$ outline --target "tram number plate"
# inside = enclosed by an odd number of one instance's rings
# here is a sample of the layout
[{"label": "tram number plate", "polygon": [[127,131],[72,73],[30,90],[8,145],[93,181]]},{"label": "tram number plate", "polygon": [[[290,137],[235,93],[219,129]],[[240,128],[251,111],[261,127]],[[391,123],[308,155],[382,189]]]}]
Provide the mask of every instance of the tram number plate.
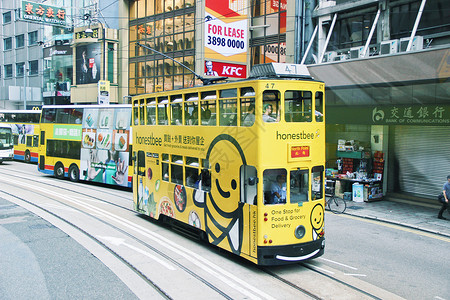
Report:
[{"label": "tram number plate", "polygon": [[308,146],[292,146],[291,149],[291,158],[304,157],[309,157],[310,155],[310,147]]}]

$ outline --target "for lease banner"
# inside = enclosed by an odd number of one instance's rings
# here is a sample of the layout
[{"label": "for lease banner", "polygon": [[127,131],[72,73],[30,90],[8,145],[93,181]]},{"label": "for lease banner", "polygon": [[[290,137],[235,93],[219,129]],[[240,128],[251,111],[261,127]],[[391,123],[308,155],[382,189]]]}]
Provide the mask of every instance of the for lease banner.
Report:
[{"label": "for lease banner", "polygon": [[248,23],[247,14],[248,0],[227,0],[223,1],[213,0],[205,0],[205,23],[204,27],[205,33],[205,60],[214,60],[227,61],[231,63],[246,63],[247,59],[248,41]]}]

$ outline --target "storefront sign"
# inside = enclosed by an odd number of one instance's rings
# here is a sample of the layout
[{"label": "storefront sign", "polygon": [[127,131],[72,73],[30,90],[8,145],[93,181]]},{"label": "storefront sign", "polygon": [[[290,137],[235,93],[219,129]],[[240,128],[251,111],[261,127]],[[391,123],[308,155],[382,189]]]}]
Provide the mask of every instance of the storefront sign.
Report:
[{"label": "storefront sign", "polygon": [[103,105],[109,105],[110,103],[110,95],[109,97],[110,91],[110,81],[103,80],[99,80],[98,85],[98,104]]},{"label": "storefront sign", "polygon": [[205,0],[205,22],[204,26],[205,34],[205,57],[208,60],[218,60],[241,63],[246,63],[247,59],[248,39],[248,23],[247,14],[248,0],[227,1]]},{"label": "storefront sign", "polygon": [[96,39],[100,38],[99,37],[99,29],[97,28],[93,28],[92,31],[92,33],[86,33],[85,31],[81,31],[74,33],[74,39],[77,40],[78,42],[82,42],[83,41],[78,41],[79,40],[91,38]]},{"label": "storefront sign", "polygon": [[29,21],[34,21],[38,22],[52,25],[65,26],[66,24],[66,9],[42,4],[40,3],[36,3],[28,1],[22,1],[22,19]]},{"label": "storefront sign", "polygon": [[246,67],[247,69],[246,65],[242,65],[227,63],[216,62],[210,61],[205,61],[204,75],[215,76],[221,76],[237,78],[246,78],[247,76]]},{"label": "storefront sign", "polygon": [[59,46],[54,46],[46,48],[44,48],[44,57],[47,58],[51,57],[56,56],[72,55],[72,47],[71,47],[67,45],[63,45]]},{"label": "storefront sign", "polygon": [[450,125],[450,105],[430,104],[426,105],[402,105],[380,106],[331,106],[327,107],[326,118],[326,122],[330,124],[358,124],[381,125],[397,125],[446,126]]}]

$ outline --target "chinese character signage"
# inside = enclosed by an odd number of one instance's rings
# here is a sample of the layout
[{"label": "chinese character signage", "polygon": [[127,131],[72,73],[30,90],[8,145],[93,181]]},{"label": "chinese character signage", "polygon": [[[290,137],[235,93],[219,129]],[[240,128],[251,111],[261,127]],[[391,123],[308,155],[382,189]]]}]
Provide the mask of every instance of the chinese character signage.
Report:
[{"label": "chinese character signage", "polygon": [[43,3],[36,3],[28,1],[22,1],[22,18],[29,21],[35,21],[47,24],[57,25],[62,26],[66,26],[66,9],[57,7],[41,4]]},{"label": "chinese character signage", "polygon": [[[248,44],[248,25],[247,14],[248,0],[231,0],[227,1],[205,0],[205,22],[204,26],[205,34],[205,55],[206,61],[219,60],[223,62],[238,63],[244,64],[239,66],[246,71]],[[229,75],[223,74],[223,76],[243,78],[235,73]],[[214,70],[219,75],[210,74],[213,76],[222,76],[222,70]],[[205,62],[205,67],[209,66]],[[211,75],[206,73],[204,75]]]},{"label": "chinese character signage", "polygon": [[412,125],[445,126],[450,125],[450,106],[439,104],[428,104],[424,105],[401,105],[379,106],[331,106],[327,108],[327,114],[326,119],[327,123],[336,124],[359,124],[382,125]]},{"label": "chinese character signage", "polygon": [[81,31],[74,33],[74,38],[75,40],[79,40],[89,38],[98,39],[99,37],[99,30],[98,28],[94,28],[93,30],[92,28],[92,32],[91,34],[84,32],[86,31]]},{"label": "chinese character signage", "polygon": [[109,98],[110,90],[110,81],[103,80],[99,80],[98,83],[98,104],[103,105],[109,105],[110,103],[110,96]]},{"label": "chinese character signage", "polygon": [[310,147],[308,146],[292,146],[291,149],[291,158],[304,157],[309,157],[310,155]]},{"label": "chinese character signage", "polygon": [[80,140],[81,138],[81,126],[71,125],[55,125],[54,127],[53,138],[57,139],[76,140]]}]

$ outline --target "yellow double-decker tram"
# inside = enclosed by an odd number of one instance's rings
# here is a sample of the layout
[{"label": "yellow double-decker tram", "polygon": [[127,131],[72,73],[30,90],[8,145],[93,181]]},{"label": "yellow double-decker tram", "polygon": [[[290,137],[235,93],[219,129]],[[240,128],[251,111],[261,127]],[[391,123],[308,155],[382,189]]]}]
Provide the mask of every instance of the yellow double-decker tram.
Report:
[{"label": "yellow double-decker tram", "polygon": [[324,250],[324,170],[325,160],[324,83],[312,79],[304,65],[280,64],[255,65],[249,78],[245,80],[142,95],[133,98],[133,155],[136,159],[133,182],[134,206],[137,211],[157,219],[176,220],[189,225],[211,243],[261,265],[272,265],[302,261],[320,256]]}]

